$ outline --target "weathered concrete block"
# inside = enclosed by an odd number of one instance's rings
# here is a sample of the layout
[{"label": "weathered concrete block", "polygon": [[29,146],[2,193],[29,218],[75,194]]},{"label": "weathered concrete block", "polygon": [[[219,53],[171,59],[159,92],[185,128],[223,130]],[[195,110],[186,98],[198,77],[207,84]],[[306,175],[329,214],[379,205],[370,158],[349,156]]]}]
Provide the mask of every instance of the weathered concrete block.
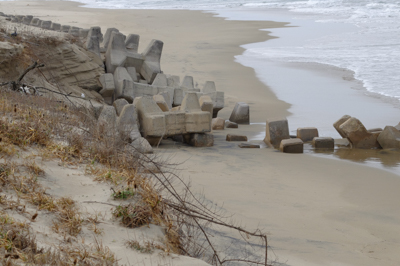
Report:
[{"label": "weathered concrete block", "polygon": [[226,141],[246,141],[248,140],[247,136],[239,135],[227,134],[226,139]]},{"label": "weathered concrete block", "polygon": [[165,115],[156,103],[152,97],[148,96],[141,97],[136,97],[134,103],[138,114],[140,126],[140,131],[143,137],[151,141],[150,144],[155,144],[165,135],[166,131]]},{"label": "weathered concrete block", "polygon": [[214,139],[212,134],[202,133],[203,134],[197,133],[193,134],[190,134],[190,139],[189,143],[191,146],[198,147],[209,147],[213,146],[214,142]]},{"label": "weathered concrete block", "polygon": [[144,138],[142,137],[138,137],[140,138],[135,139],[131,144],[135,149],[137,152],[144,154],[151,154],[153,153],[153,149],[149,142]]},{"label": "weathered concrete block", "polygon": [[214,82],[212,81],[207,81],[204,86],[203,89],[204,96],[205,95],[209,95],[213,102],[213,118],[217,117],[218,112],[222,109],[224,108],[224,92],[220,92],[216,90],[216,87]]},{"label": "weathered concrete block", "polygon": [[161,73],[160,61],[163,47],[163,42],[158,40],[152,40],[148,46],[143,53],[144,58],[145,58],[142,66],[140,70],[140,73],[148,82],[150,85],[154,80],[155,78],[158,73]]},{"label": "weathered concrete block", "polygon": [[377,139],[379,143],[383,149],[392,149],[390,148],[400,149],[400,131],[398,130],[394,127],[390,126],[386,126],[384,130],[380,133]]},{"label": "weathered concrete block", "polygon": [[163,112],[168,112],[169,110],[168,106],[163,96],[158,94],[156,95],[154,95],[153,98],[154,100]]},{"label": "weathered concrete block", "polygon": [[237,102],[233,110],[229,119],[229,120],[238,124],[249,124],[250,122],[250,117],[249,106],[247,103],[241,102]]},{"label": "weathered concrete block", "polygon": [[100,94],[104,97],[111,97],[114,93],[115,88],[114,79],[113,75],[109,73],[105,73],[107,74],[102,74],[99,79],[100,82],[102,86],[102,90],[100,90]]},{"label": "weathered concrete block", "polygon": [[228,120],[226,120],[225,123],[226,128],[238,128],[238,124],[234,122],[232,122]]},{"label": "weathered concrete block", "polygon": [[167,86],[177,88],[181,87],[180,86],[180,77],[175,75],[168,75],[167,78]]},{"label": "weathered concrete block", "polygon": [[366,130],[371,133],[377,132],[381,132],[384,130],[381,128],[374,128]]},{"label": "weathered concrete block", "polygon": [[279,147],[280,144],[283,139],[290,139],[288,123],[287,119],[270,119],[266,121],[266,136],[264,140],[264,142],[268,144],[269,143],[273,145],[275,147]]},{"label": "weathered concrete block", "polygon": [[15,16],[18,22],[22,22],[22,21],[24,17],[23,15],[17,15]]},{"label": "weathered concrete block", "polygon": [[280,143],[280,151],[284,152],[285,153],[303,153],[303,147],[304,145],[302,140],[297,138],[295,139],[283,139]]},{"label": "weathered concrete block", "polygon": [[161,91],[157,94],[160,95],[165,98],[164,99],[167,104],[169,110],[173,109],[172,108],[173,100],[173,96],[174,94],[172,90],[172,99],[171,97],[171,93],[167,91]]},{"label": "weathered concrete block", "polygon": [[103,39],[103,43],[102,41],[104,49],[107,51],[109,43],[111,39],[112,33],[115,32],[119,33],[119,30],[115,28],[108,28],[105,33]]},{"label": "weathered concrete block", "polygon": [[125,45],[128,51],[132,52],[137,53],[138,51],[140,36],[136,34],[129,34],[126,39]]},{"label": "weathered concrete block", "polygon": [[107,73],[114,73],[115,69],[118,67],[124,66],[127,58],[126,54],[125,41],[125,36],[122,34],[115,31],[111,33],[111,37],[105,56],[106,67]]},{"label": "weathered concrete block", "polygon": [[202,95],[204,96],[199,97],[199,101],[200,107],[202,111],[209,112],[211,117],[212,117],[213,113],[213,102],[211,98],[207,95]]},{"label": "weathered concrete block", "polygon": [[137,73],[136,68],[134,67],[126,67],[128,73],[134,82],[138,82]]},{"label": "weathered concrete block", "polygon": [[134,95],[133,82],[131,78],[126,69],[127,68],[121,67],[117,67],[114,73],[114,82],[115,88],[114,95],[114,99],[125,98],[128,102],[132,103],[135,96]]},{"label": "weathered concrete block", "polygon": [[115,109],[118,116],[120,116],[121,113],[124,106],[129,104],[127,100],[126,102],[126,99],[122,98],[120,99],[119,99],[113,102],[113,105]]},{"label": "weathered concrete block", "polygon": [[216,117],[218,118],[213,118],[212,121],[212,130],[224,130],[225,126],[225,120],[221,118]]},{"label": "weathered concrete block", "polygon": [[313,145],[315,149],[334,149],[334,139],[330,137],[314,137],[312,141],[312,145]]},{"label": "weathered concrete block", "polygon": [[168,86],[168,82],[167,77],[166,75],[162,73],[158,73],[152,84],[153,86],[157,86],[166,87]]},{"label": "weathered concrete block", "polygon": [[43,29],[51,30],[49,29],[51,29],[52,21],[41,21],[40,27]]},{"label": "weathered concrete block", "polygon": [[76,27],[71,26],[71,27],[68,32],[68,34],[72,35],[74,37],[79,37],[79,30],[82,28]]},{"label": "weathered concrete block", "polygon": [[115,109],[113,106],[104,106],[99,116],[98,121],[99,126],[103,127],[110,133],[114,133],[110,131],[111,129],[114,130],[116,123],[117,117]]},{"label": "weathered concrete block", "polygon": [[181,86],[182,87],[187,89],[188,90],[193,90],[194,88],[194,84],[193,77],[191,76],[185,76],[183,79]]},{"label": "weathered concrete block", "polygon": [[186,121],[186,117],[185,112],[179,111],[175,112],[167,112],[165,113],[166,131],[166,136],[181,135],[185,133],[186,133],[186,129],[185,125]]},{"label": "weathered concrete block", "polygon": [[30,25],[32,21],[33,17],[34,16],[28,15],[26,16],[22,19],[22,23],[26,25]]},{"label": "weathered concrete block", "polygon": [[41,20],[38,18],[33,18],[31,22],[31,25],[34,26],[39,26],[41,24]]},{"label": "weathered concrete block", "polygon": [[194,92],[188,92],[182,101],[181,110],[187,113],[185,114],[186,128],[186,132],[190,133],[194,133],[207,132],[211,131],[211,118],[208,112],[201,111],[197,94]]},{"label": "weathered concrete block", "polygon": [[62,25],[61,28],[61,32],[63,32],[68,33],[71,27],[70,25]]},{"label": "weathered concrete block", "polygon": [[183,99],[185,95],[185,93],[183,89],[181,88],[175,88],[174,92],[173,101],[173,106],[180,106],[182,103]]},{"label": "weathered concrete block", "polygon": [[99,39],[95,36],[91,36],[89,35],[85,44],[87,50],[95,54],[99,57],[101,57],[100,50],[100,46]]},{"label": "weathered concrete block", "polygon": [[132,104],[128,104],[123,107],[121,112],[116,121],[116,126],[121,137],[122,138],[127,140],[131,142],[141,137],[139,130],[138,124],[138,120],[136,110],[134,105]]},{"label": "weathered concrete block", "polygon": [[256,144],[248,143],[242,143],[238,145],[240,148],[260,148],[260,145]]},{"label": "weathered concrete block", "polygon": [[318,129],[314,127],[306,127],[304,128],[298,128],[297,131],[297,138],[301,139],[304,142],[312,141],[315,137],[319,137]]},{"label": "weathered concrete block", "polygon": [[50,29],[54,31],[60,31],[61,29],[61,24],[59,23],[54,23],[54,21],[51,25]]},{"label": "weathered concrete block", "polygon": [[339,126],[339,130],[342,132],[352,145],[353,148],[367,149],[376,148],[380,148],[377,138],[379,134],[373,133],[368,132],[362,123],[356,118],[352,117],[345,122]]},{"label": "weathered concrete block", "polygon": [[345,115],[342,117],[337,121],[333,124],[334,127],[341,136],[342,138],[346,138],[345,134],[341,131],[340,126],[349,119],[352,117],[348,115]]}]

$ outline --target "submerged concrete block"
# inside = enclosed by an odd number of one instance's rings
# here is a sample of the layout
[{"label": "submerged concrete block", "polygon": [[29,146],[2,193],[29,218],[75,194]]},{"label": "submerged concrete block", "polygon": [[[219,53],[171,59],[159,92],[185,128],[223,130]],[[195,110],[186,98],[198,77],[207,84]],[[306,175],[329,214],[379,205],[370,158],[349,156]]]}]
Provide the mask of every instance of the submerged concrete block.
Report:
[{"label": "submerged concrete block", "polygon": [[288,123],[287,119],[270,119],[266,121],[266,136],[264,140],[265,143],[269,144],[269,143],[273,145],[275,147],[279,147],[280,144],[282,140],[286,139],[290,139]]},{"label": "submerged concrete block", "polygon": [[280,143],[280,151],[284,152],[285,153],[303,153],[304,145],[302,140],[297,138],[293,139],[283,139]]},{"label": "submerged concrete block", "polygon": [[349,119],[352,117],[348,115],[345,115],[343,116],[333,124],[334,127],[341,136],[342,138],[346,138],[345,134],[341,131],[340,126]]},{"label": "submerged concrete block", "polygon": [[114,99],[125,98],[128,102],[132,103],[135,96],[134,95],[133,83],[134,83],[127,71],[126,68],[122,67],[117,67],[114,73],[114,82],[115,88]]},{"label": "submerged concrete block", "polygon": [[247,136],[239,135],[227,134],[226,139],[226,141],[246,141],[248,140]]},{"label": "submerged concrete block", "polygon": [[377,139],[379,143],[383,149],[392,149],[390,148],[400,149],[400,131],[398,130],[394,127],[390,126],[386,126],[384,130],[380,133]]},{"label": "submerged concrete block", "polygon": [[305,127],[303,128],[298,128],[297,131],[297,138],[301,139],[304,142],[312,141],[315,137],[319,137],[318,129],[314,127]]},{"label": "submerged concrete block", "polygon": [[250,122],[250,117],[249,106],[247,103],[241,102],[237,102],[233,110],[229,119],[229,120],[238,124],[249,124]]},{"label": "submerged concrete block", "polygon": [[158,73],[161,73],[160,61],[163,47],[163,42],[158,40],[152,40],[148,46],[143,53],[144,58],[145,58],[142,66],[140,70],[140,73],[148,82],[150,85],[154,80],[155,78]]},{"label": "submerged concrete block", "polygon": [[330,149],[330,150],[334,149],[334,139],[330,137],[314,137],[312,141],[312,145],[313,145],[315,149]]},{"label": "submerged concrete block", "polygon": [[339,126],[339,130],[342,132],[352,145],[353,148],[367,149],[374,148],[381,148],[377,140],[379,133],[370,133],[358,119],[352,117],[345,122]]},{"label": "submerged concrete block", "polygon": [[126,39],[125,44],[126,47],[128,51],[134,52],[136,53],[138,52],[139,42],[140,36],[136,34],[129,34]]}]

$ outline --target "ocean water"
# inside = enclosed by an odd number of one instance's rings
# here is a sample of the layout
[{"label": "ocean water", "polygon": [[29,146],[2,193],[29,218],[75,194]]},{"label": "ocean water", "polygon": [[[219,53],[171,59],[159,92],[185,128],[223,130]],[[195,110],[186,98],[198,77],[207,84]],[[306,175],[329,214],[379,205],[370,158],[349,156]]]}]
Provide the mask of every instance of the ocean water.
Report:
[{"label": "ocean water", "polygon": [[[285,9],[289,11],[293,18],[305,17],[321,24],[340,24],[343,30],[348,27],[355,30],[339,32],[311,38],[307,42],[294,45],[278,47],[259,47],[248,52],[246,56],[263,57],[267,60],[286,62],[310,62],[327,64],[354,71],[355,78],[363,82],[364,87],[371,93],[387,97],[395,104],[400,101],[400,2],[395,0],[264,0],[129,0],[79,0],[89,7],[136,9],[195,9],[222,12],[229,10],[251,10]],[[230,19],[235,19],[235,13],[229,13]],[[265,20],[271,19],[265,15]]]}]

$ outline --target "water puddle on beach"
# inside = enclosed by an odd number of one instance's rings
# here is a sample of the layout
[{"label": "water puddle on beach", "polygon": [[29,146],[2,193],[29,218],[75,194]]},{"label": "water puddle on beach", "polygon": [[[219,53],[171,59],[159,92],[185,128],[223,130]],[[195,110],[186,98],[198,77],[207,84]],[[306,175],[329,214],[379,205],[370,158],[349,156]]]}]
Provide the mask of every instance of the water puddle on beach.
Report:
[{"label": "water puddle on beach", "polygon": [[390,149],[352,149],[348,147],[337,147],[336,145],[334,151],[318,150],[314,149],[311,144],[307,143],[304,146],[304,153],[314,156],[317,156],[330,159],[344,160],[365,165],[371,167],[377,168],[391,172],[395,174],[400,175],[400,150]]}]

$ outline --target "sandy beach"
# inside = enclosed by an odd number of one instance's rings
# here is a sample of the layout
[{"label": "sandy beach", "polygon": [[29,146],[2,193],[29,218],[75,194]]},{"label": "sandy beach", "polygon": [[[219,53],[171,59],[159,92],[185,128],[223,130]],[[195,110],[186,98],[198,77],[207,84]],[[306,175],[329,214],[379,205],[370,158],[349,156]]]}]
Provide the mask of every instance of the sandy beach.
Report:
[{"label": "sandy beach", "polygon": [[[252,142],[261,142],[255,137],[265,130],[265,125],[258,123],[233,129],[213,132],[215,139],[213,148],[195,148],[168,141],[154,150],[179,165],[179,175],[192,182],[194,191],[203,191],[208,200],[223,205],[223,209],[233,215],[233,219],[247,228],[261,228],[269,234],[270,260],[276,260],[283,265],[365,265],[400,265],[400,206],[400,175],[343,160],[333,160],[308,155],[284,154],[264,146],[260,149],[239,149],[237,143],[226,143],[225,137],[227,133],[247,135]],[[124,34],[134,33],[140,35],[139,53],[152,38],[162,40],[164,44],[161,66],[164,73],[182,76],[191,74],[200,87],[208,80],[214,80],[218,90],[225,91],[225,108],[219,112],[219,116],[227,120],[236,102],[243,101],[250,105],[251,121],[264,121],[269,118],[287,116],[290,105],[278,99],[267,86],[257,79],[254,70],[235,62],[235,56],[244,52],[240,45],[264,41],[271,37],[265,29],[286,26],[284,22],[229,21],[198,11],[156,10],[123,10],[89,9],[81,7],[76,2],[26,1],[0,2],[0,11],[10,14],[31,15],[64,24],[86,28],[99,25],[103,31],[111,26],[117,28]]]}]

